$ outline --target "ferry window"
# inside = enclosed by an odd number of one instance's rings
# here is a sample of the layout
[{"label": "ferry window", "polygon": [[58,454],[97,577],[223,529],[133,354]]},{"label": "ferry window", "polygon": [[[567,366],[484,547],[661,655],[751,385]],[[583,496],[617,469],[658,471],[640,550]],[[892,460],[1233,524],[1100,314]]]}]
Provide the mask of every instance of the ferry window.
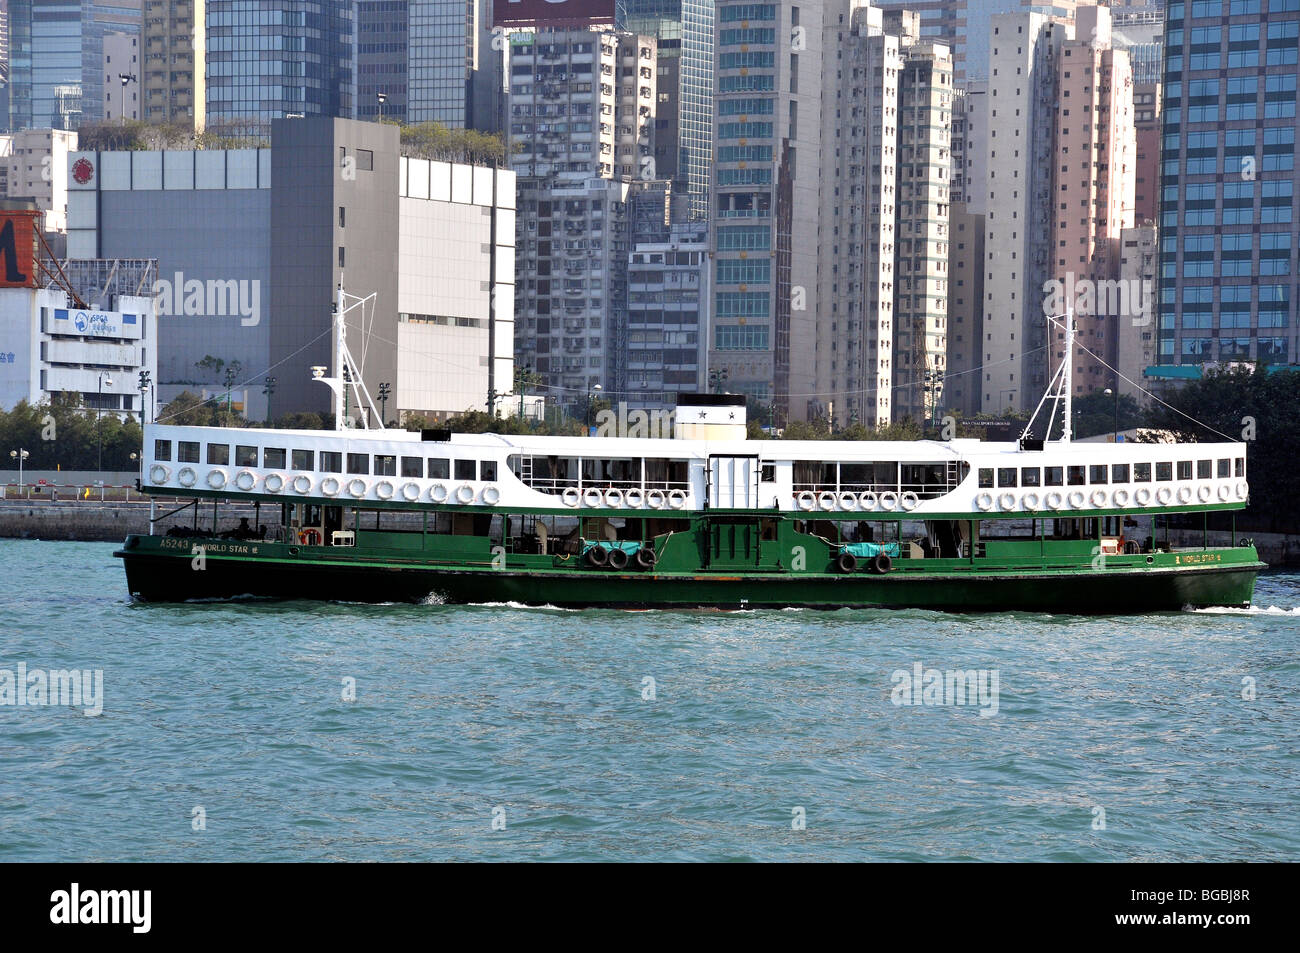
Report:
[{"label": "ferry window", "polygon": [[794,462],[794,489],[799,490],[815,490],[836,489],[837,483],[837,464],[806,460]]},{"label": "ferry window", "polygon": [[1178,461],[1177,466],[1177,478],[1180,480],[1190,480],[1192,477],[1192,461]]},{"label": "ferry window", "polygon": [[1157,481],[1169,481],[1173,479],[1173,464],[1170,462],[1158,462],[1156,465],[1156,477]]},{"label": "ferry window", "polygon": [[476,465],[477,461],[471,460],[455,460],[454,467],[455,478],[461,480],[476,480]]},{"label": "ferry window", "polygon": [[342,452],[323,451],[320,454],[320,471],[328,473],[342,473]]},{"label": "ferry window", "polygon": [[347,473],[352,474],[369,474],[369,455],[364,453],[347,453]]},{"label": "ferry window", "polygon": [[1129,465],[1125,464],[1112,465],[1111,471],[1112,483],[1129,483]]},{"label": "ferry window", "polygon": [[294,449],[291,454],[292,466],[295,470],[314,470],[314,451]]},{"label": "ferry window", "polygon": [[450,475],[450,461],[442,458],[429,458],[427,472],[429,479],[447,479]]},{"label": "ferry window", "polygon": [[878,492],[897,488],[899,479],[898,464],[894,462],[878,462],[873,465],[873,486]]},{"label": "ferry window", "polygon": [[1085,472],[1086,468],[1083,466],[1068,466],[1067,471],[1068,485],[1085,485]]},{"label": "ferry window", "polygon": [[1217,478],[1228,478],[1232,475],[1230,458],[1222,458],[1217,461]]},{"label": "ferry window", "polygon": [[177,461],[183,463],[198,463],[200,459],[199,443],[188,441],[178,441],[178,454]]},{"label": "ferry window", "polygon": [[230,458],[230,446],[223,444],[209,444],[207,447],[207,463],[210,465],[228,465]]},{"label": "ferry window", "polygon": [[1212,475],[1213,460],[1199,460],[1197,463],[1197,479],[1210,479]]},{"label": "ferry window", "polygon": [[154,459],[161,461],[171,461],[171,441],[167,440],[156,440],[155,444]]},{"label": "ferry window", "polygon": [[1150,463],[1137,463],[1133,465],[1134,477],[1134,482],[1150,482],[1152,477],[1152,467]]},{"label": "ferry window", "polygon": [[1092,484],[1106,484],[1108,481],[1108,467],[1105,465],[1092,465],[1089,469],[1089,482]]},{"label": "ferry window", "polygon": [[1031,468],[1021,468],[1021,486],[1026,487],[1036,487],[1041,486],[1041,470],[1035,466]]},{"label": "ferry window", "polygon": [[263,466],[269,468],[283,468],[286,464],[286,452],[284,448],[264,448],[263,453]]},{"label": "ferry window", "polygon": [[688,484],[688,462],[684,460],[678,460],[658,458],[649,458],[644,460],[645,476],[646,487],[659,489],[686,488]]},{"label": "ferry window", "polygon": [[1245,458],[1236,458],[1234,471],[1236,477],[1245,477]]},{"label": "ferry window", "polygon": [[1059,467],[1046,467],[1046,475],[1045,485],[1050,486],[1060,486],[1064,485],[1063,479],[1064,475],[1063,468]]},{"label": "ferry window", "polygon": [[979,488],[992,488],[994,485],[994,472],[992,468],[980,468],[978,472],[978,484]]},{"label": "ferry window", "polygon": [[235,466],[246,467],[254,467],[258,466],[258,449],[256,446],[236,445],[235,462]]},{"label": "ferry window", "polygon": [[760,482],[771,483],[776,482],[775,473],[775,465],[772,463],[762,463],[760,471]]},{"label": "ferry window", "polygon": [[582,477],[584,484],[625,488],[640,485],[640,460],[582,458]]},{"label": "ferry window", "polygon": [[423,458],[402,456],[401,461],[401,475],[404,477],[414,477],[418,478],[422,476],[423,468]]},{"label": "ferry window", "polygon": [[848,463],[841,463],[840,468],[840,484],[842,489],[849,490],[870,490],[873,483],[874,468],[871,464]]},{"label": "ferry window", "polygon": [[[946,488],[944,469],[943,464],[902,464],[901,469],[901,481],[903,489],[921,493],[943,492]],[[1015,472],[1014,467],[1011,471],[1011,480],[1015,481]]]},{"label": "ferry window", "polygon": [[998,487],[1017,487],[1017,473],[1015,468],[999,468],[997,474],[997,478]]},{"label": "ferry window", "polygon": [[497,465],[496,461],[481,461],[480,466],[481,479],[484,481],[495,481],[497,478]]},{"label": "ferry window", "polygon": [[396,455],[375,455],[374,460],[374,474],[382,476],[392,476],[396,475]]}]

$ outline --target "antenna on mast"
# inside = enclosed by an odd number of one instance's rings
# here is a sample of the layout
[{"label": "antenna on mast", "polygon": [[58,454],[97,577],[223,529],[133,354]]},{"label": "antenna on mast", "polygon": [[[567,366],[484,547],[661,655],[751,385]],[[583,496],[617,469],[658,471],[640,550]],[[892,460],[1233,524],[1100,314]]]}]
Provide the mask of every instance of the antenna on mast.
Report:
[{"label": "antenna on mast", "polygon": [[[333,404],[336,430],[349,429],[352,425],[345,412],[347,390],[350,386],[359,406],[368,405],[379,420],[378,429],[385,429],[382,418],[362,379],[361,369],[352,356],[346,342],[346,314],[377,299],[377,292],[364,297],[347,294],[340,280],[332,317],[334,335],[333,376],[325,377],[326,367],[313,366],[313,379],[326,384],[333,391]],[[362,429],[370,429],[363,417]]]},{"label": "antenna on mast", "polygon": [[1053,326],[1064,331],[1065,342],[1063,361],[1054,373],[1044,394],[1021,434],[1022,439],[1028,435],[1039,413],[1050,399],[1052,407],[1047,416],[1047,424],[1043,439],[1050,440],[1050,434],[1057,407],[1062,408],[1062,434],[1060,442],[1069,444],[1072,438],[1072,370],[1075,327],[1072,307],[1067,306],[1066,314],[1057,316],[1048,315],[1049,332]]}]

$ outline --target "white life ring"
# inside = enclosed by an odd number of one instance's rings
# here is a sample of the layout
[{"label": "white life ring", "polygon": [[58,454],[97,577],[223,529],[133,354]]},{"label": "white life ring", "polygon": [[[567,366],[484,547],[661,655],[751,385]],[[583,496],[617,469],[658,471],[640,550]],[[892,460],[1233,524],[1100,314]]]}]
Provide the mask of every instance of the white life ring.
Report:
[{"label": "white life ring", "polygon": [[998,506],[1004,511],[1009,511],[1015,509],[1016,499],[1014,494],[1010,492],[1003,492],[998,499]]},{"label": "white life ring", "polygon": [[304,474],[298,474],[293,480],[291,485],[294,491],[301,495],[308,493],[312,487],[312,479]]},{"label": "white life ring", "polygon": [[390,481],[384,480],[378,482],[375,487],[376,496],[381,500],[391,500],[394,494],[394,486]]},{"label": "white life ring", "polygon": [[473,488],[467,484],[463,484],[457,488],[455,496],[457,502],[461,504],[468,504],[473,501],[475,494]]},{"label": "white life ring", "polygon": [[1130,495],[1128,490],[1121,488],[1115,490],[1113,496],[1113,502],[1116,507],[1122,507],[1128,504]]},{"label": "white life ring", "polygon": [[245,491],[251,491],[255,486],[258,478],[249,470],[243,468],[236,476],[234,481],[236,488]]},{"label": "white life ring", "polygon": [[625,491],[625,505],[632,508],[639,508],[643,506],[645,502],[645,496],[644,491],[639,488],[633,487]]},{"label": "white life ring", "polygon": [[496,505],[500,500],[501,495],[499,489],[494,486],[488,486],[483,489],[481,496],[483,503],[490,506]]},{"label": "white life ring", "polygon": [[859,506],[863,511],[873,510],[879,505],[879,499],[877,494],[872,491],[864,491],[859,496]]},{"label": "white life ring", "polygon": [[618,488],[611,488],[604,493],[604,501],[606,505],[615,508],[621,508],[624,504],[624,495],[622,490]]},{"label": "white life ring", "polygon": [[808,511],[813,509],[816,504],[816,498],[812,491],[805,490],[796,495],[796,503],[801,510]]},{"label": "white life ring", "polygon": [[1060,510],[1064,502],[1064,498],[1061,492],[1053,490],[1048,492],[1045,496],[1045,502],[1048,507],[1053,510]]},{"label": "white life ring", "polygon": [[1237,493],[1239,498],[1244,500],[1248,498],[1249,490],[1247,481],[1240,481],[1237,486]]},{"label": "white life ring", "polygon": [[359,478],[353,478],[347,484],[347,492],[353,497],[358,499],[365,496],[367,489],[366,481]]},{"label": "white life ring", "polygon": [[979,494],[975,500],[976,506],[983,511],[987,511],[993,507],[994,499],[991,493],[986,491]]},{"label": "white life ring", "polygon": [[195,470],[190,467],[183,467],[178,474],[178,481],[182,487],[190,487],[194,486],[197,480],[197,476]]},{"label": "white life ring", "polygon": [[156,464],[151,467],[149,472],[150,478],[150,482],[154,484],[163,484],[169,479],[170,473],[167,467],[160,464]]},{"label": "white life ring", "polygon": [[431,500],[435,503],[441,504],[447,501],[448,497],[448,491],[445,485],[440,483],[436,483],[430,488],[429,495]]},{"label": "white life ring", "polygon": [[1191,501],[1193,494],[1193,490],[1191,486],[1187,485],[1182,485],[1177,491],[1177,497],[1179,502],[1185,504]]},{"label": "white life ring", "polygon": [[1071,508],[1077,509],[1082,507],[1085,500],[1084,492],[1076,490],[1069,493],[1067,499]]},{"label": "white life ring", "polygon": [[918,506],[920,501],[918,495],[912,491],[904,491],[900,497],[900,505],[904,511],[910,511],[914,509]]},{"label": "white life ring", "polygon": [[571,507],[576,507],[580,501],[580,493],[576,487],[569,486],[564,489],[561,495],[561,499],[564,504]]},{"label": "white life ring", "polygon": [[661,509],[667,504],[667,497],[665,493],[662,489],[654,488],[649,490],[646,496],[647,504],[654,509]]},{"label": "white life ring", "polygon": [[1226,484],[1220,484],[1217,495],[1219,500],[1225,502],[1230,498],[1232,490],[1230,486]]},{"label": "white life ring", "polygon": [[1099,489],[1091,493],[1090,503],[1093,508],[1101,508],[1105,506],[1107,502],[1107,491]]},{"label": "white life ring", "polygon": [[835,508],[837,500],[835,492],[829,491],[822,491],[818,497],[818,505],[821,510],[825,511],[829,511]]},{"label": "white life ring", "polygon": [[341,486],[339,480],[333,476],[328,476],[322,479],[320,486],[321,491],[325,496],[332,497],[336,496],[340,491]]},{"label": "white life ring", "polygon": [[1173,490],[1169,487],[1165,486],[1159,488],[1156,492],[1156,501],[1162,505],[1168,504],[1172,500],[1173,494]]},{"label": "white life ring", "polygon": [[589,487],[583,493],[583,502],[586,507],[596,507],[601,505],[603,499],[603,495],[601,491],[594,487]]},{"label": "white life ring", "polygon": [[687,495],[683,490],[675,489],[668,494],[668,501],[670,506],[675,509],[681,509],[686,505],[687,499]]},{"label": "white life ring", "polygon": [[402,497],[411,503],[419,499],[420,493],[420,488],[415,482],[408,482],[402,486]]},{"label": "white life ring", "polygon": [[1199,502],[1208,502],[1212,496],[1212,488],[1208,485],[1202,484],[1196,491]]},{"label": "white life ring", "polygon": [[270,493],[279,493],[284,487],[285,482],[283,476],[277,473],[271,473],[266,476],[263,482],[265,490]]},{"label": "white life ring", "polygon": [[899,497],[897,493],[893,491],[886,491],[880,495],[880,503],[883,508],[887,510],[895,510],[899,504]]},{"label": "white life ring", "polygon": [[208,486],[216,490],[222,489],[227,484],[227,476],[224,470],[214,469],[209,471],[206,480]]},{"label": "white life ring", "polygon": [[1150,489],[1146,487],[1139,487],[1134,493],[1134,500],[1137,505],[1142,506],[1147,506],[1151,499],[1152,494]]},{"label": "white life ring", "polygon": [[1039,497],[1037,493],[1031,491],[1023,495],[1021,501],[1024,508],[1028,511],[1036,511],[1039,507]]},{"label": "white life ring", "polygon": [[839,497],[839,505],[841,509],[848,510],[856,510],[858,502],[856,495],[850,492],[842,492]]}]

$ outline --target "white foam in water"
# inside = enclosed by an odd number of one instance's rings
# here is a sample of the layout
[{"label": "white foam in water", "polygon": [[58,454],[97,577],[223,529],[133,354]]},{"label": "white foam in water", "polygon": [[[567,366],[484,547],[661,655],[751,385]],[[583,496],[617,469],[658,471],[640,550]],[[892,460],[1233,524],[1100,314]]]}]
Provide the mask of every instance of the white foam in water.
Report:
[{"label": "white foam in water", "polygon": [[1252,606],[1244,608],[1234,607],[1220,607],[1186,608],[1185,611],[1204,614],[1259,615],[1300,615],[1300,607],[1282,608],[1275,606],[1263,607]]}]

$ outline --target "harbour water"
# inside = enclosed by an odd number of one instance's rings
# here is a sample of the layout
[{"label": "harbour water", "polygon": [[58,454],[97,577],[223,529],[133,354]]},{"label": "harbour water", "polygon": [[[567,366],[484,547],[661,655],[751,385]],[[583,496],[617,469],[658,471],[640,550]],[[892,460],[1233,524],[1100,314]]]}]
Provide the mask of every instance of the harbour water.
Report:
[{"label": "harbour water", "polygon": [[[132,605],[111,544],[0,540],[0,859],[113,861],[356,860],[1294,860],[1300,857],[1300,574],[1262,576],[1252,610],[1168,613],[1154,616],[951,615],[929,612],[580,612],[510,606],[368,605],[259,602]],[[4,671],[73,670],[102,673],[101,714],[36,696],[4,695]],[[931,672],[974,672],[983,695],[917,691]]]}]

